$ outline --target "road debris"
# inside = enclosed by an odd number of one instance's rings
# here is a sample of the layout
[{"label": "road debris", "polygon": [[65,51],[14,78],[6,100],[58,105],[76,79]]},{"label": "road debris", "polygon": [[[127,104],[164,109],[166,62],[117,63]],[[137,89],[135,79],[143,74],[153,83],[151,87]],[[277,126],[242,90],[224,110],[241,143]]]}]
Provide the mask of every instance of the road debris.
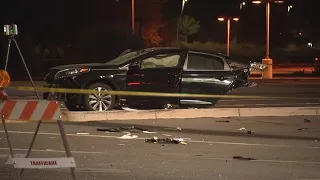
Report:
[{"label": "road debris", "polygon": [[155,132],[141,128],[132,126],[127,127],[113,128],[97,128],[97,131],[101,131],[109,133],[118,132],[136,132],[149,133],[147,134],[154,133],[158,133],[156,132]]},{"label": "road debris", "polygon": [[230,121],[224,120],[218,120],[215,122],[226,123],[230,123]]},{"label": "road debris", "polygon": [[175,128],[178,130],[182,130],[182,128],[180,127]]},{"label": "road debris", "polygon": [[88,135],[90,133],[82,132],[80,133],[75,133],[78,135]]},{"label": "road debris", "polygon": [[168,134],[163,134],[163,135],[168,137],[173,136]]},{"label": "road debris", "polygon": [[240,160],[244,160],[248,161],[253,160],[257,160],[253,158],[245,158],[241,156],[233,156],[233,159]]},{"label": "road debris", "polygon": [[149,143],[154,143],[169,144],[187,144],[186,141],[185,143],[183,138],[172,138],[174,139],[168,138],[160,139],[156,137],[152,137],[154,138],[148,138],[144,140],[144,142]]},{"label": "road debris", "polygon": [[254,132],[251,131],[247,131],[247,134],[252,134]]},{"label": "road debris", "polygon": [[238,130],[242,131],[247,129],[243,127],[238,129]]},{"label": "road debris", "polygon": [[302,131],[307,131],[309,129],[307,128],[300,128],[297,130]]},{"label": "road debris", "polygon": [[118,138],[121,139],[134,139],[139,137],[136,135],[131,135],[130,133],[128,134],[124,135]]},{"label": "road debris", "polygon": [[305,119],[304,118],[304,122],[307,123],[311,123],[311,120]]}]

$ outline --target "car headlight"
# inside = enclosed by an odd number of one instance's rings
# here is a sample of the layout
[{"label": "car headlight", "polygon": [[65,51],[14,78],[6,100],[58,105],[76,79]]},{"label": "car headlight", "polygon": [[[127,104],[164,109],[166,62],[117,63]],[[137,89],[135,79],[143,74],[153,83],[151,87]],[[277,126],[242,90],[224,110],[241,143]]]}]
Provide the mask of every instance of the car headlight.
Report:
[{"label": "car headlight", "polygon": [[82,73],[87,72],[90,70],[86,68],[74,68],[76,69],[71,69],[63,70],[59,71],[55,76],[55,80],[57,78],[59,78],[65,77],[72,76]]},{"label": "car headlight", "polygon": [[263,63],[259,63],[253,62],[255,63],[251,63],[250,66],[250,71],[256,71],[254,70],[260,71],[264,71],[268,69],[268,65]]}]

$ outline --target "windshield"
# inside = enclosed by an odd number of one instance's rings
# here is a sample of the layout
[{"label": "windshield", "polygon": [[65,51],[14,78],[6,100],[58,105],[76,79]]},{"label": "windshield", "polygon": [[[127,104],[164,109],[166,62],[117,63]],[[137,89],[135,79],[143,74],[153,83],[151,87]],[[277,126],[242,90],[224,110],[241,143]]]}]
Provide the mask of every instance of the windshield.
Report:
[{"label": "windshield", "polygon": [[140,51],[131,51],[133,52],[123,53],[121,55],[114,59],[106,63],[106,65],[120,65],[127,62],[140,54],[141,54]]}]

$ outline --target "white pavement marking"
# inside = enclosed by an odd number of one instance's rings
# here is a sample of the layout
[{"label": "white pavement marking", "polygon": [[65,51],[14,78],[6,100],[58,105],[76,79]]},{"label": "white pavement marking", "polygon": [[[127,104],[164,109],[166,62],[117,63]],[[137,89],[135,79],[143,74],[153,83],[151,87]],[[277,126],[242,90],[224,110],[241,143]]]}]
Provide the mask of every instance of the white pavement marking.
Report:
[{"label": "white pavement marking", "polygon": [[[47,149],[43,150],[37,149],[32,149],[32,151],[37,152],[43,152],[60,153],[65,153],[65,151],[63,150],[59,150]],[[108,152],[98,152],[82,151],[71,151],[71,153],[82,154],[105,154]],[[28,149],[25,149],[13,148],[14,151],[28,151]],[[0,154],[0,158],[5,158],[3,157],[7,158],[9,154],[5,155],[1,154],[3,155]],[[0,150],[10,151],[9,150],[11,149],[7,148],[0,148]]]},{"label": "white pavement marking", "polygon": [[[188,140],[184,141],[187,142],[196,143],[215,144],[231,145],[248,146],[255,146],[268,147],[287,148],[293,148],[293,146],[278,145],[268,144],[262,144],[254,143],[256,144],[250,143],[240,143],[230,142],[212,141],[204,141]],[[85,135],[69,134],[65,134],[68,136],[86,137],[101,138],[106,138],[121,139],[121,136],[115,136],[97,135]],[[8,131],[9,133],[20,134],[34,134],[34,132],[30,132],[12,131]],[[45,135],[58,136],[62,136],[58,133],[37,133],[40,135]],[[146,138],[141,138],[141,137],[139,138],[134,138],[130,140],[143,140]],[[320,148],[320,147],[305,147],[308,148]],[[4,133],[4,131],[0,131],[0,133]]]},{"label": "white pavement marking", "polygon": [[250,146],[265,146],[272,147],[287,148],[292,148],[292,146],[279,145],[265,144],[260,144],[256,143],[258,144],[246,143],[239,143],[227,142],[211,141],[200,141],[190,140],[186,140],[186,142],[200,143],[213,144],[217,144],[232,145]]}]

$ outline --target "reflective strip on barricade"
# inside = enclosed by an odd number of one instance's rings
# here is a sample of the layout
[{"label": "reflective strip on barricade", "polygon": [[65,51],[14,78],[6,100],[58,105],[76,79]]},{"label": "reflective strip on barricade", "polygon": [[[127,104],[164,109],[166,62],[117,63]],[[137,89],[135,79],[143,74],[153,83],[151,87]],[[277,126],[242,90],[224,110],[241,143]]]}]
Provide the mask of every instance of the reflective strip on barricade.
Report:
[{"label": "reflective strip on barricade", "polygon": [[60,117],[60,110],[59,105],[56,101],[38,100],[8,100],[0,104],[0,115],[5,119],[12,120],[33,121],[37,121],[44,120],[42,121],[54,120],[58,120]]}]

